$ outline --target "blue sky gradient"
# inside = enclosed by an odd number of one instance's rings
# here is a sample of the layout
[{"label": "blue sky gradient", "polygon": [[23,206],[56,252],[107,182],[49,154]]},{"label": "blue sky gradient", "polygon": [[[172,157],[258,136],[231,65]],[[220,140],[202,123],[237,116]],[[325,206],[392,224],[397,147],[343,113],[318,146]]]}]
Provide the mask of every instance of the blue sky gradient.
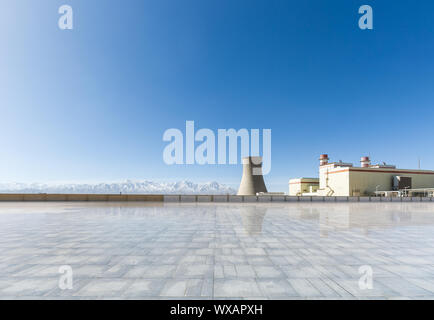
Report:
[{"label": "blue sky gradient", "polygon": [[[420,156],[422,169],[434,169],[434,149],[429,147],[434,139],[434,1],[363,1],[345,0],[315,1],[263,0],[259,1],[207,0],[156,1],[50,0],[42,1],[8,0],[0,3],[0,180],[27,182],[90,182],[141,179],[168,181],[186,179],[198,182],[214,180],[236,186],[241,178],[241,165],[193,165],[167,166],[161,157],[167,144],[161,139],[165,130],[171,128],[184,129],[186,120],[194,120],[197,128],[249,128],[272,128],[272,170],[265,180],[273,191],[285,191],[290,177],[317,176],[318,154],[327,153],[334,159],[357,163],[361,155],[370,155],[374,162],[385,161],[403,168],[416,168]],[[74,10],[74,31],[58,29],[58,7],[68,3]],[[360,30],[358,8],[364,4],[372,5],[374,12],[374,30]]]}]

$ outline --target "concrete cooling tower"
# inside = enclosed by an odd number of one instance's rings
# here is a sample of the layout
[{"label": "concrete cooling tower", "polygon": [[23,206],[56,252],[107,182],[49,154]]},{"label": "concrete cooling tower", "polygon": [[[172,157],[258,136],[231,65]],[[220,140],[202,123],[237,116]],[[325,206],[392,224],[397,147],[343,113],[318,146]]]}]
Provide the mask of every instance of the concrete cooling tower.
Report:
[{"label": "concrete cooling tower", "polygon": [[267,191],[263,177],[262,172],[262,157],[245,157],[242,159],[243,167],[243,173],[239,189],[237,195],[255,195],[260,192],[266,193]]}]

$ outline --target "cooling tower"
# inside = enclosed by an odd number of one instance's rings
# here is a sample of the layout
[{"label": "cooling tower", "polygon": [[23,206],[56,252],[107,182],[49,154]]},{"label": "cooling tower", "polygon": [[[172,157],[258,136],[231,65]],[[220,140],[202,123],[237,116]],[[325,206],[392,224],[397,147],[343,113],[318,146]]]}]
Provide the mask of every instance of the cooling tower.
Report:
[{"label": "cooling tower", "polygon": [[245,157],[242,159],[243,167],[243,173],[240,185],[238,192],[238,195],[255,195],[260,192],[267,192],[262,173],[262,157]]}]

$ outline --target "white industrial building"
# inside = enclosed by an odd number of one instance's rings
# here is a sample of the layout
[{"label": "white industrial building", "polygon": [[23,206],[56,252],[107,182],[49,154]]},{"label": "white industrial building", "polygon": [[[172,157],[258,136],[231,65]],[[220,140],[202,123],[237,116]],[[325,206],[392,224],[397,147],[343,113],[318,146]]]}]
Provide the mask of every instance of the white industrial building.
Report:
[{"label": "white industrial building", "polygon": [[372,165],[370,161],[369,157],[361,157],[361,167],[354,167],[352,163],[336,162],[329,162],[329,158],[327,154],[320,155],[319,178],[305,178],[291,179],[289,182],[289,195],[296,196],[369,196],[373,195],[390,196],[399,196],[414,195],[433,196],[434,190],[434,171],[430,170],[397,169],[395,165],[379,164]]}]

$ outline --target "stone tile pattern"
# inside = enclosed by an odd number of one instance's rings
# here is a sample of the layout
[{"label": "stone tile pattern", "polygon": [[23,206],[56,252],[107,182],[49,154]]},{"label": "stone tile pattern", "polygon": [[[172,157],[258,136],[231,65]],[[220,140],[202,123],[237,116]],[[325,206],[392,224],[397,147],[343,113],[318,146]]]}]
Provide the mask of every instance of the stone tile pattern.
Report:
[{"label": "stone tile pattern", "polygon": [[[360,203],[322,204],[307,203],[263,204],[247,204],[237,203],[140,205],[68,203],[52,205],[46,202],[42,208],[1,203],[0,208],[0,299],[434,299],[434,203],[416,203],[364,204]],[[63,265],[70,265],[73,271],[73,290],[59,289],[59,268]],[[363,265],[370,265],[373,271],[373,289],[359,289],[359,268]]]}]

